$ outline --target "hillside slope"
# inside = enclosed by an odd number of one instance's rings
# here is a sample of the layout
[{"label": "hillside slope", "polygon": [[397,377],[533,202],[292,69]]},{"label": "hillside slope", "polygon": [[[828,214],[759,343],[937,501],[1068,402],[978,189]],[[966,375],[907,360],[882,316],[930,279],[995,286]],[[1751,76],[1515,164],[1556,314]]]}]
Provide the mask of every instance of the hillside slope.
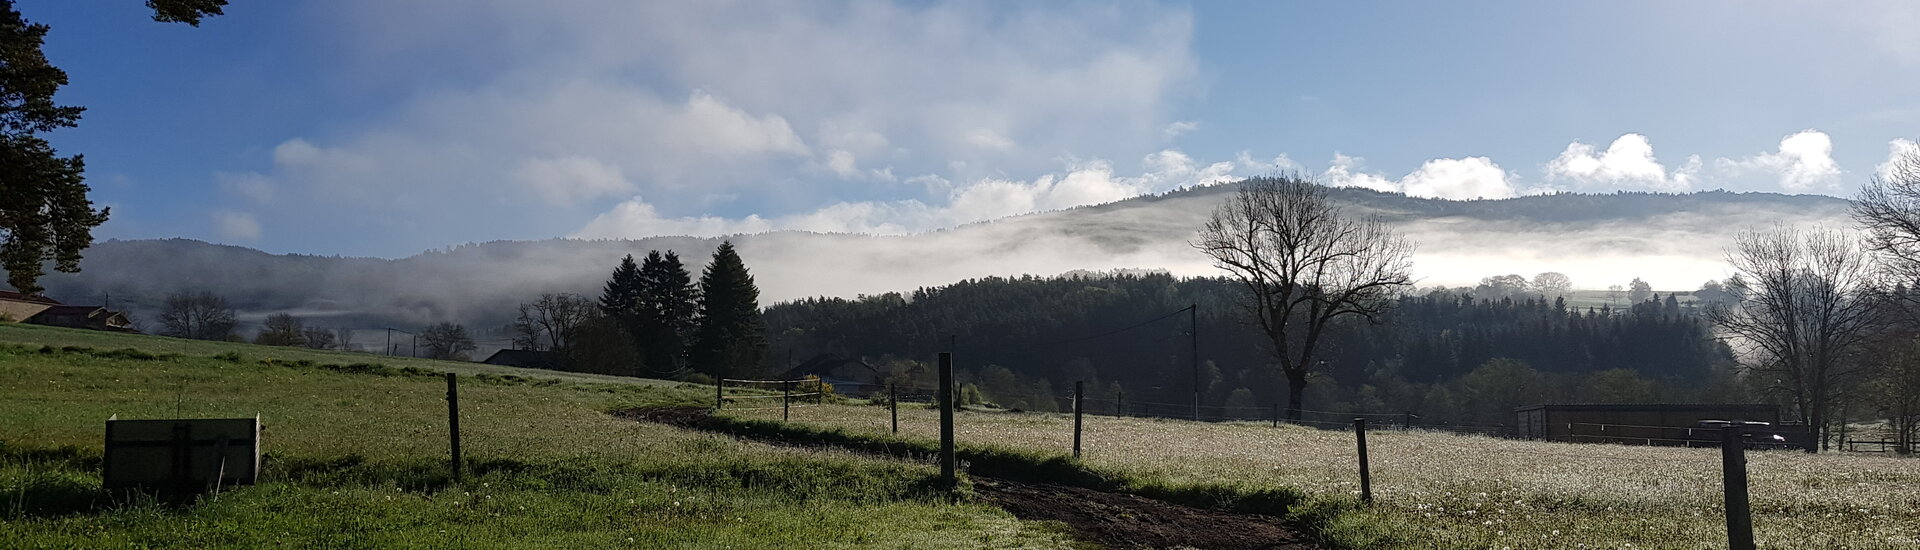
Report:
[{"label": "hillside slope", "polygon": [[[43,281],[52,296],[75,303],[111,302],[147,319],[166,292],[190,288],[214,290],[226,296],[249,321],[284,310],[326,327],[411,327],[451,319],[485,331],[510,322],[516,304],[544,292],[595,293],[621,255],[675,249],[697,271],[720,238],[657,237],[638,240],[583,240],[508,241],[465,245],[399,259],[350,258],[271,254],[246,248],[179,239],[101,242],[88,251],[80,274],[52,274]],[[1845,200],[1825,196],[1711,192],[1682,195],[1636,194],[1535,196],[1493,201],[1443,201],[1354,189],[1335,189],[1332,194],[1358,212],[1377,215],[1401,228],[1419,244],[1415,265],[1423,285],[1465,285],[1487,275],[1560,271],[1571,275],[1577,288],[1603,288],[1643,276],[1659,289],[1693,289],[1705,280],[1724,277],[1723,249],[1738,230],[1782,224],[1848,225]],[[882,236],[780,232],[732,237],[761,287],[763,304],[809,296],[848,296],[904,290],[985,275],[1056,274],[1076,269],[1163,268],[1177,275],[1213,274],[1213,268],[1187,244],[1207,215],[1235,186],[1221,185],[1054,212],[1044,212],[912,235]]]}]

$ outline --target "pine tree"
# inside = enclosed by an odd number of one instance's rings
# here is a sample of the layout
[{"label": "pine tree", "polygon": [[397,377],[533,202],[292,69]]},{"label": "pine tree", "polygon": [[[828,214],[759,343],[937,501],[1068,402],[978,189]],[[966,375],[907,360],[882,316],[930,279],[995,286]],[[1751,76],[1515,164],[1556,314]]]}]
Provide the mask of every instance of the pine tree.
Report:
[{"label": "pine tree", "polygon": [[640,268],[636,265],[631,254],[624,257],[605,284],[600,302],[600,308],[605,315],[621,321],[623,325],[631,326],[632,320],[638,314],[642,285]]},{"label": "pine tree", "polygon": [[656,251],[650,253],[640,267],[638,276],[639,286],[637,308],[640,314],[636,327],[640,347],[649,367],[656,372],[668,372],[680,369],[687,363],[687,344],[694,336],[699,305],[698,298],[699,293],[690,275],[674,252],[668,251],[664,255]]},{"label": "pine tree", "polygon": [[723,242],[704,271],[699,284],[701,313],[692,356],[696,365],[717,376],[744,375],[759,364],[765,353],[766,340],[758,303],[758,291],[749,272],[730,242]]}]

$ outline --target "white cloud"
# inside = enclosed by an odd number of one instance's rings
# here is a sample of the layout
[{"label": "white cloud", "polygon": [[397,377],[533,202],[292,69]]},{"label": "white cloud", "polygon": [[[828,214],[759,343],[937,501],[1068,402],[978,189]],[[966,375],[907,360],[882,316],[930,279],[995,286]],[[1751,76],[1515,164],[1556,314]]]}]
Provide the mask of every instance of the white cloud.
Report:
[{"label": "white cloud", "polygon": [[1643,134],[1627,133],[1614,140],[1604,152],[1596,155],[1594,146],[1577,141],[1569,144],[1563,152],[1545,167],[1547,181],[1570,181],[1588,188],[1596,187],[1637,188],[1668,192],[1686,192],[1695,183],[1701,163],[1697,155],[1690,157],[1682,167],[1669,174],[1665,166],[1656,159],[1650,142]]},{"label": "white cloud", "polygon": [[768,218],[757,216],[735,219],[710,216],[674,217],[660,215],[656,207],[636,197],[595,218],[573,236],[589,238],[635,238],[664,235],[721,235],[782,230],[880,234],[903,234],[1034,212],[1113,202],[1145,194],[1230,181],[1261,173],[1259,163],[1218,162],[1202,165],[1178,150],[1164,150],[1142,158],[1143,173],[1132,176],[1116,175],[1112,163],[1102,160],[1072,162],[1063,173],[1050,173],[1025,181],[985,178],[958,187],[936,175],[916,176],[907,182],[946,192],[944,205],[931,205],[919,200],[837,202],[814,211]]},{"label": "white cloud", "polygon": [[253,215],[234,211],[221,210],[210,213],[217,231],[224,238],[243,241],[258,241],[263,233],[260,225]]},{"label": "white cloud", "polygon": [[720,157],[748,157],[773,154],[808,155],[808,148],[797,136],[783,117],[773,114],[757,117],[730,105],[720,98],[705,92],[694,92],[683,109],[669,114],[662,122],[660,131],[684,141],[687,148],[704,151]]},{"label": "white cloud", "polygon": [[997,152],[1011,150],[1016,146],[1015,142],[996,131],[985,128],[976,128],[968,133],[966,139],[968,144],[978,149]]},{"label": "white cloud", "polygon": [[1516,195],[1514,187],[1509,181],[1509,175],[1487,157],[1468,157],[1460,159],[1432,159],[1423,164],[1421,168],[1401,180],[1401,185],[1408,196],[1427,197],[1458,200],[1511,198]]},{"label": "white cloud", "polygon": [[[278,207],[430,226],[443,234],[551,231],[542,221],[594,210],[618,218],[613,198],[640,195],[663,212],[759,212],[784,219],[794,208],[816,208],[820,197],[841,197],[848,203],[948,202],[961,184],[1057,171],[1060,158],[1129,158],[1161,147],[1165,130],[1185,127],[1167,117],[1171,100],[1193,85],[1192,17],[1185,6],[1144,6],[1123,10],[1037,4],[995,7],[968,4],[671,2],[649,3],[608,0],[532,3],[497,0],[424,0],[398,4],[360,0],[312,13],[344,33],[338,71],[322,75],[349,87],[377,81],[407,91],[406,99],[380,108],[383,116],[339,122],[325,131],[289,137],[273,149],[274,167],[259,174],[279,195]],[[1061,195],[1108,197],[1101,190],[1067,182]],[[444,245],[408,230],[406,247]],[[915,186],[866,186],[908,178]]]},{"label": "white cloud", "polygon": [[565,206],[605,196],[629,195],[636,187],[624,177],[619,167],[593,158],[569,155],[561,157],[528,159],[522,162],[516,173],[521,180],[535,189],[543,198],[552,203]]},{"label": "white cloud", "polygon": [[853,154],[843,150],[832,150],[828,154],[826,166],[829,170],[843,178],[851,179],[860,176]]},{"label": "white cloud", "polygon": [[765,232],[773,229],[773,225],[756,215],[737,220],[711,216],[670,217],[660,215],[654,206],[636,197],[619,204],[594,219],[575,236],[586,237],[663,236],[677,236],[681,235],[704,236]]},{"label": "white cloud", "polygon": [[1254,158],[1250,151],[1243,150],[1236,155],[1234,163],[1236,170],[1257,175],[1270,175],[1286,173],[1305,172],[1304,166],[1293,160],[1286,154],[1282,153],[1270,159],[1262,160]]},{"label": "white cloud", "polygon": [[1762,153],[1737,160],[1722,158],[1716,160],[1716,165],[1721,171],[1734,175],[1749,173],[1769,173],[1777,176],[1779,184],[1784,191],[1795,192],[1838,190],[1843,173],[1832,157],[1832,142],[1828,135],[1816,130],[1806,130],[1782,138],[1777,151]]},{"label": "white cloud", "polygon": [[1323,178],[1327,185],[1335,187],[1356,187],[1385,192],[1402,192],[1400,184],[1377,174],[1364,172],[1364,158],[1350,156],[1336,152]]},{"label": "white cloud", "polygon": [[1487,157],[1445,158],[1427,160],[1420,168],[1396,181],[1377,174],[1365,172],[1364,159],[1337,153],[1322,178],[1327,185],[1338,187],[1358,187],[1387,192],[1400,192],[1410,196],[1458,200],[1510,198],[1517,195],[1512,176]]},{"label": "white cloud", "polygon": [[1875,171],[1877,177],[1883,180],[1887,180],[1893,177],[1898,163],[1904,159],[1920,160],[1920,143],[1904,138],[1897,138],[1889,142],[1889,153],[1886,161],[1877,165]]},{"label": "white cloud", "polygon": [[268,203],[274,200],[275,194],[272,180],[258,173],[253,172],[237,173],[215,172],[215,180],[226,192],[243,197],[257,203]]},{"label": "white cloud", "polygon": [[1165,126],[1162,130],[1162,138],[1167,141],[1171,141],[1181,136],[1191,133],[1199,128],[1199,123],[1196,121],[1176,121]]}]

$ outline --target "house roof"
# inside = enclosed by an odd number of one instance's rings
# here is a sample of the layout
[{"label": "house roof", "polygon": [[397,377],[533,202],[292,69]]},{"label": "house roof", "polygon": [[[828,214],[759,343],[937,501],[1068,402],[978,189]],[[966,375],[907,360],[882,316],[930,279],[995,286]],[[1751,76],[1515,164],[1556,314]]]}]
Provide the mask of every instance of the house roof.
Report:
[{"label": "house roof", "polygon": [[67,305],[54,305],[40,312],[36,316],[75,316],[90,317],[102,312],[106,312],[103,306]]},{"label": "house roof", "polygon": [[45,296],[31,295],[13,291],[0,291],[0,300],[5,300],[25,302],[52,305],[60,305],[61,303]]},{"label": "house roof", "polygon": [[564,354],[550,351],[541,351],[501,349],[481,362],[489,364],[552,369],[559,369],[566,364],[566,358]]}]

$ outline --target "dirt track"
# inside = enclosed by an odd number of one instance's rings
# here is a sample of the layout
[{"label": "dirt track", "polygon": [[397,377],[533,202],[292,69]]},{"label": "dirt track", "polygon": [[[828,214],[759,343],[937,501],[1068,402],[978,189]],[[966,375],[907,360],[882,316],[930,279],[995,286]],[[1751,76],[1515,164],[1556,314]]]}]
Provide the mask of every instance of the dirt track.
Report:
[{"label": "dirt track", "polygon": [[[1300,535],[1269,517],[1182,506],[1135,495],[1053,484],[1025,483],[975,475],[975,488],[983,499],[1024,520],[1059,521],[1069,526],[1081,539],[1115,548],[1163,548],[1305,550],[1317,548]],[[697,406],[626,411],[619,413],[620,417],[662,423],[689,429],[701,429],[708,410]]]}]

